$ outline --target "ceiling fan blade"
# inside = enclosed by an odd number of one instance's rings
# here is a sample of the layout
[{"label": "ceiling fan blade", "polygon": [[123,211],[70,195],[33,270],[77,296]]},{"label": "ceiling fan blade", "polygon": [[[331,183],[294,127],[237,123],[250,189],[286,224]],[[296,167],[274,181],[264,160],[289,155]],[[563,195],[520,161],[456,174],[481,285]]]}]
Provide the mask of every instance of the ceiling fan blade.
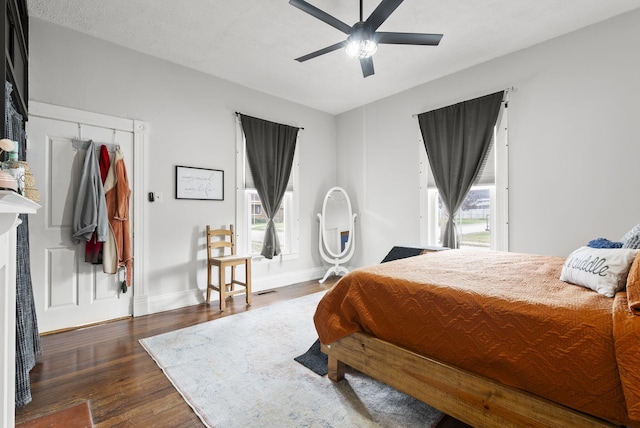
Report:
[{"label": "ceiling fan blade", "polygon": [[396,44],[419,45],[426,45],[437,46],[444,35],[440,34],[410,33],[384,32],[376,32],[375,35],[377,44]]},{"label": "ceiling fan blade", "polygon": [[366,24],[370,27],[371,31],[375,31],[395,10],[404,0],[383,0],[367,19]]},{"label": "ceiling fan blade", "polygon": [[360,61],[361,66],[364,78],[374,74],[374,69],[372,56],[367,58],[361,58]]},{"label": "ceiling fan blade", "polygon": [[308,60],[319,56],[336,50],[341,48],[345,46],[346,42],[343,41],[324,48],[306,55],[296,58],[296,61],[303,62]]},{"label": "ceiling fan blade", "polygon": [[289,0],[289,4],[309,14],[333,27],[346,34],[351,35],[352,27],[323,11],[303,0]]}]

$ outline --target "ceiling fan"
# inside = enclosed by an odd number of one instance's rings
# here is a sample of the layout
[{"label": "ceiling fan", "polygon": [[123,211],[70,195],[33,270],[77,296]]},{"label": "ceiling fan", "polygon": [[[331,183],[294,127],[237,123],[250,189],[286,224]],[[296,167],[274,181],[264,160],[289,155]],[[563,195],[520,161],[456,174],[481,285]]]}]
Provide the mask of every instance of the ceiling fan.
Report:
[{"label": "ceiling fan", "polygon": [[378,6],[364,22],[363,17],[363,0],[360,0],[360,8],[359,21],[350,26],[303,0],[289,0],[290,4],[348,35],[346,40],[295,59],[302,62],[336,50],[345,47],[347,55],[359,59],[364,78],[374,74],[372,55],[376,52],[378,44],[432,45],[437,46],[442,38],[442,34],[384,32],[376,31],[404,0],[382,0]]}]

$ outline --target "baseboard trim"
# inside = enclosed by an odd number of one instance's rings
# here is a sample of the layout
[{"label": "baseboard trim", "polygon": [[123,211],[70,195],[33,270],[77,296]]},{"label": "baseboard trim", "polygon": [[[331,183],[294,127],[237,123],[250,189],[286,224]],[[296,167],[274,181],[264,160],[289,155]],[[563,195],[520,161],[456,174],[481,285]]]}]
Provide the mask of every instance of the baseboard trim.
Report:
[{"label": "baseboard trim", "polygon": [[252,291],[257,292],[289,285],[321,278],[326,271],[326,268],[322,267],[320,268],[315,268],[286,273],[255,278],[252,281]]},{"label": "baseboard trim", "polygon": [[[204,302],[206,290],[198,288],[179,292],[168,293],[155,296],[150,295],[134,296],[133,303],[133,313],[135,317],[196,305]],[[321,267],[280,274],[254,278],[252,282],[252,292],[254,293],[321,278],[326,271],[326,267]]]}]

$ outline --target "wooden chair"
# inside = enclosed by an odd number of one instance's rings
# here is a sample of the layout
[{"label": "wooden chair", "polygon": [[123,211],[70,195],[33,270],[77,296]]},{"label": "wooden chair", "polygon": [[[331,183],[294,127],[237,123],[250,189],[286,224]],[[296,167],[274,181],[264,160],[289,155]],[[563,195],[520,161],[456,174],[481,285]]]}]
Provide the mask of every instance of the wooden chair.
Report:
[{"label": "wooden chair", "polygon": [[[207,224],[206,229],[207,249],[208,267],[207,265],[208,275],[206,302],[209,303],[212,288],[220,293],[220,311],[224,311],[226,306],[225,302],[227,297],[244,292],[246,293],[246,304],[251,305],[251,256],[236,255],[234,227],[230,225],[229,229],[213,229]],[[236,281],[236,266],[245,265],[246,282]],[[218,285],[213,285],[212,267],[218,267]],[[231,281],[227,284],[225,275],[227,266],[231,268]],[[244,289],[235,290],[235,284],[244,287]]]}]

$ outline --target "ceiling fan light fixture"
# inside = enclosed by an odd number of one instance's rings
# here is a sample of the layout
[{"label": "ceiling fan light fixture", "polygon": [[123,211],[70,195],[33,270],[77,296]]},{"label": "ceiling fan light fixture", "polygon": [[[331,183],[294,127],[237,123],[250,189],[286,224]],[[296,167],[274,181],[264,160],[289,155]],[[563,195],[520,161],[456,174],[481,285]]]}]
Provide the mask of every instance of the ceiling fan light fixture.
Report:
[{"label": "ceiling fan light fixture", "polygon": [[365,21],[363,14],[363,0],[360,0],[359,15],[359,21],[351,26],[304,0],[289,0],[289,4],[318,19],[347,35],[347,39],[295,59],[300,63],[337,50],[344,47],[347,55],[358,60],[365,78],[374,74],[374,69],[372,56],[376,53],[378,44],[397,45],[412,45],[437,46],[444,35],[440,34],[389,32],[379,32],[378,29],[400,5],[405,0],[382,0]]},{"label": "ceiling fan light fixture", "polygon": [[372,56],[377,50],[377,43],[373,40],[360,40],[354,39],[348,41],[345,50],[348,56],[358,59],[368,58]]}]

